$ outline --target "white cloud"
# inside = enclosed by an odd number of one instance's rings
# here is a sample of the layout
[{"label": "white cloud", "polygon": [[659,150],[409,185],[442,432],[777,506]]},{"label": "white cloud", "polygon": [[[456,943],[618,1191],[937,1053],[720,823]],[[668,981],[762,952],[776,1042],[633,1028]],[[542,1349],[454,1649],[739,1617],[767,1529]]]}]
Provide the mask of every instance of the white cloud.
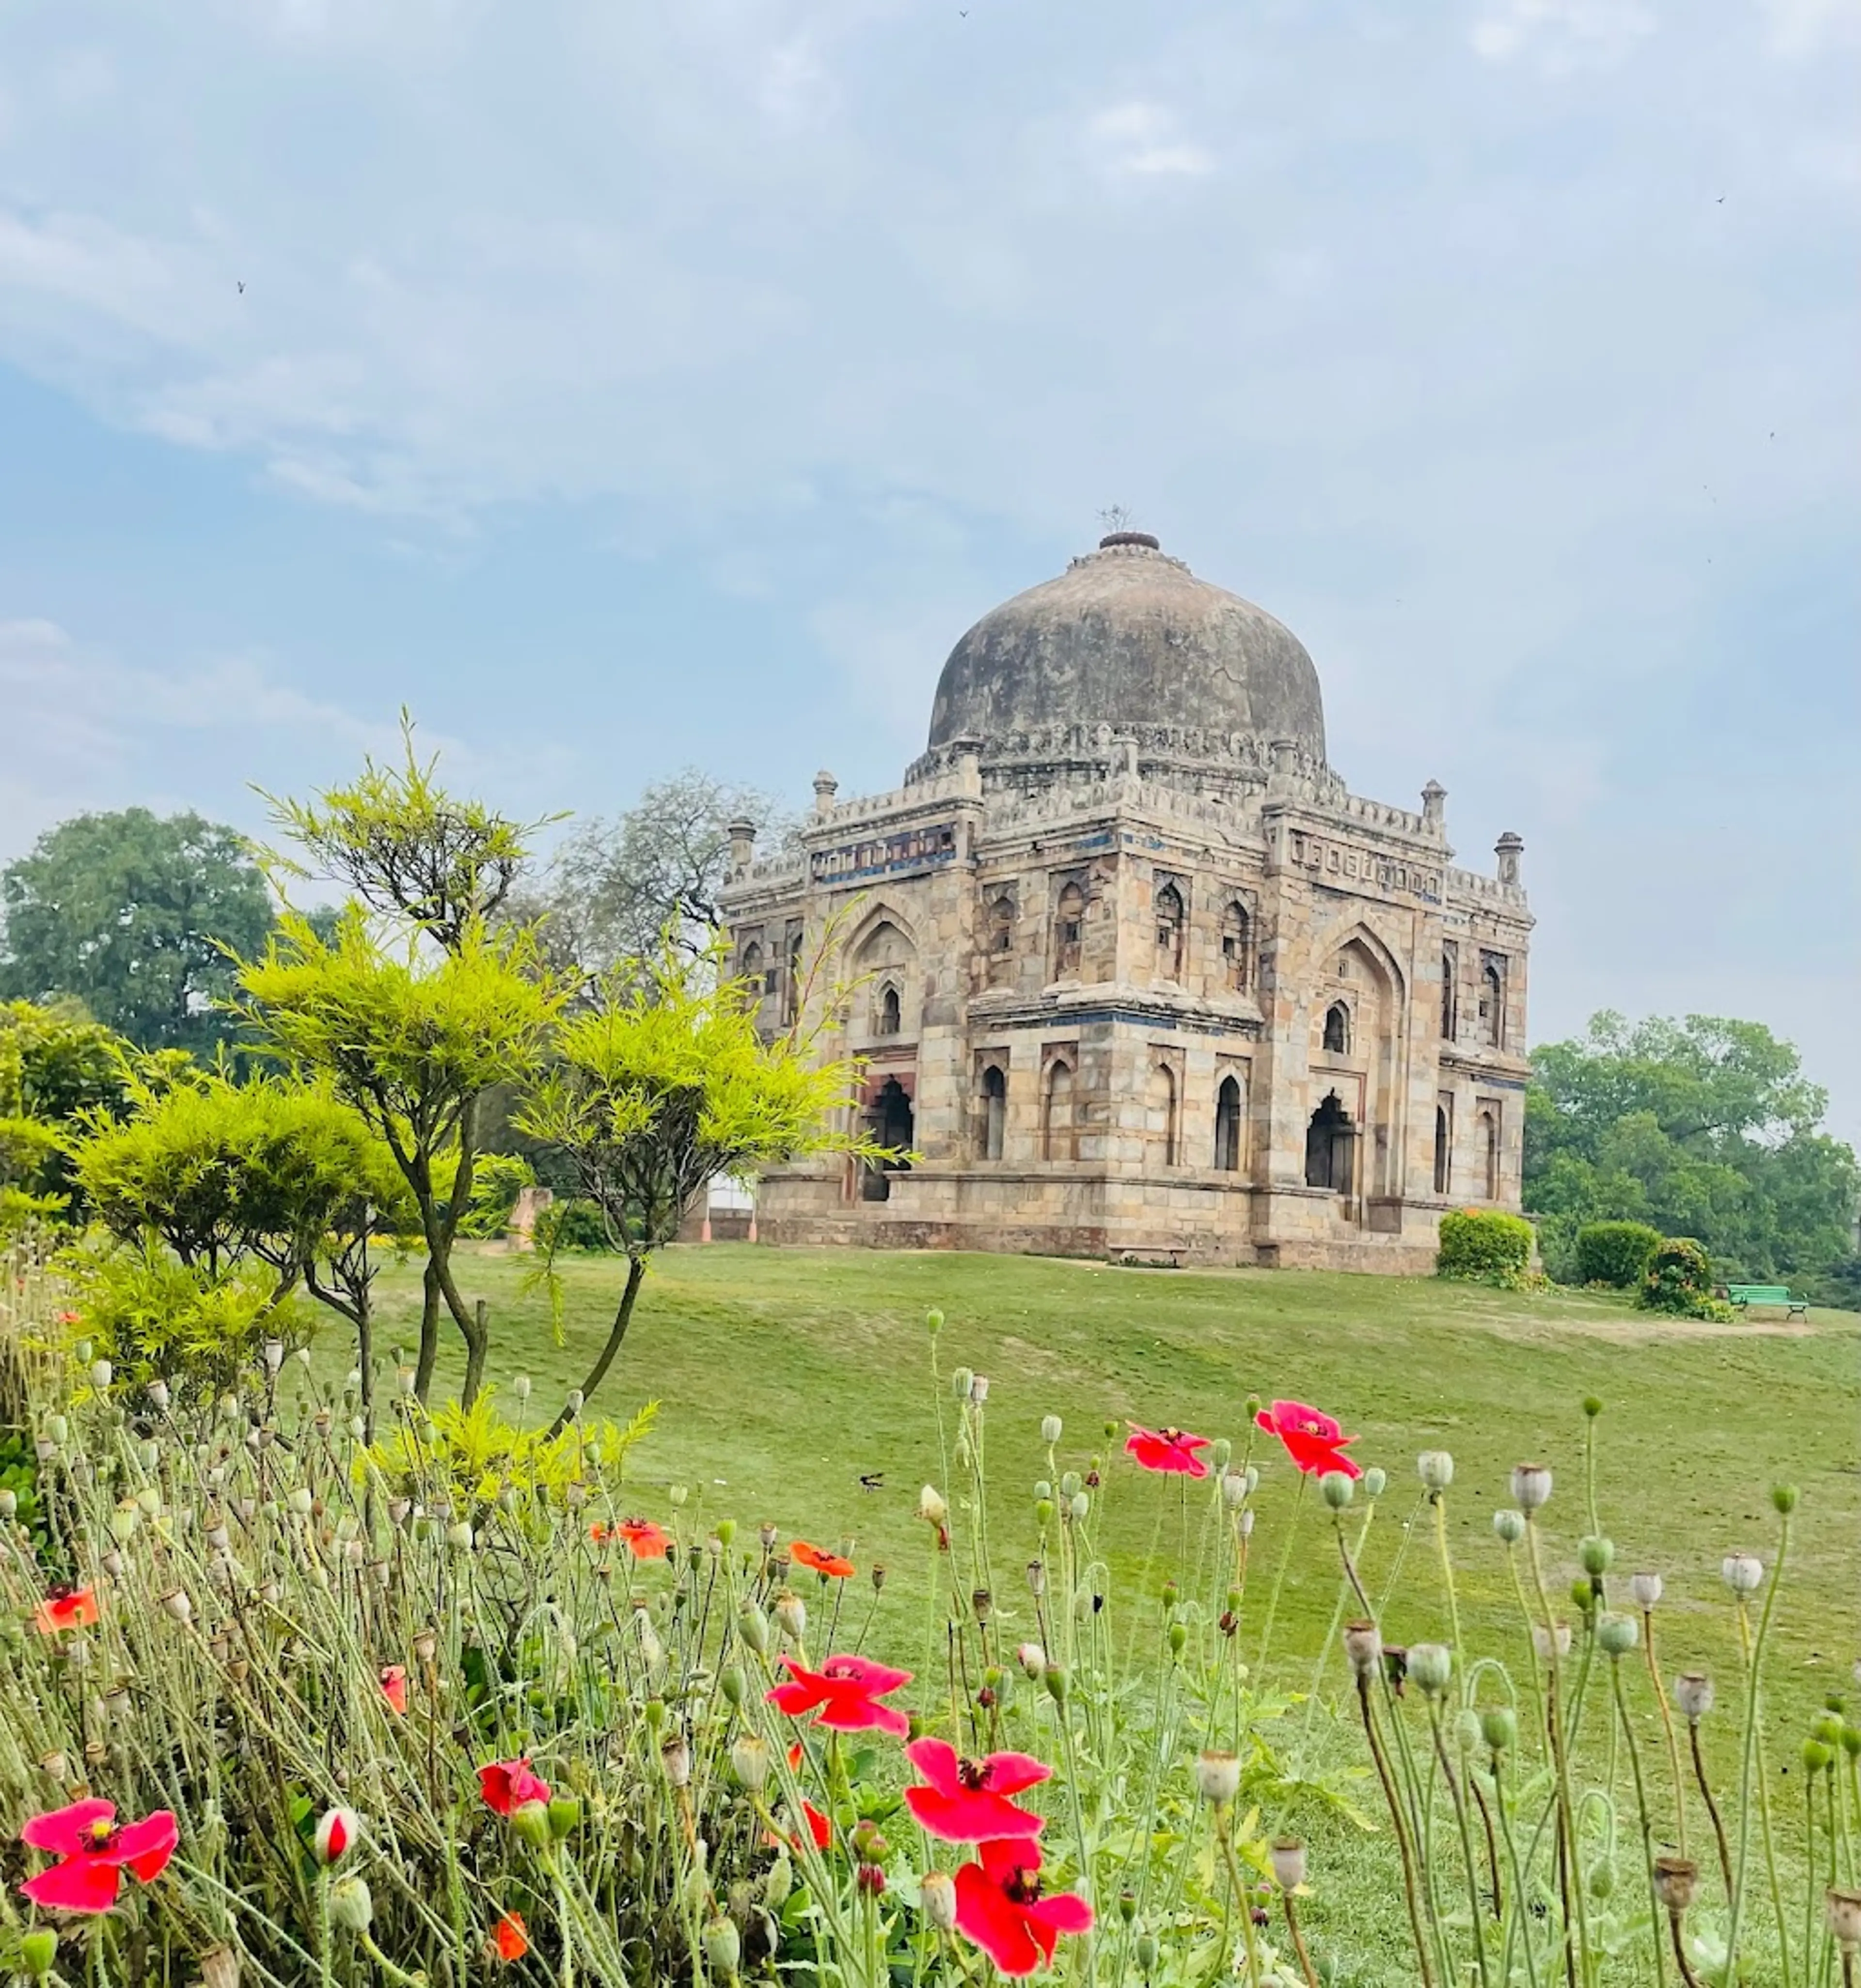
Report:
[{"label": "white cloud", "polygon": [[1552,74],[1585,66],[1610,65],[1624,60],[1657,26],[1653,8],[1635,0],[1502,0],[1475,23],[1470,36],[1476,52],[1488,60],[1503,63],[1527,55]]},{"label": "white cloud", "polygon": [[1758,0],[1762,11],[1770,21],[1774,46],[1780,54],[1799,58],[1815,54],[1834,44],[1861,42],[1861,0]]},{"label": "white cloud", "polygon": [[1149,102],[1132,102],[1107,109],[1091,119],[1088,130],[1102,167],[1117,175],[1201,177],[1214,171],[1215,159],[1209,150],[1179,137],[1176,117],[1160,106]]}]

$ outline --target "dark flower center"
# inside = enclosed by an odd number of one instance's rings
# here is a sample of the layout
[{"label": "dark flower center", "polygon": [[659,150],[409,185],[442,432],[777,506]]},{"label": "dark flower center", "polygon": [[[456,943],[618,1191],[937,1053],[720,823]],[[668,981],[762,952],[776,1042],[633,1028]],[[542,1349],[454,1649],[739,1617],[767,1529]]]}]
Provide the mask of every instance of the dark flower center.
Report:
[{"label": "dark flower center", "polygon": [[1041,1895],[1041,1882],[1039,1875],[1017,1866],[1004,1888],[1006,1896],[1014,1904],[1028,1906],[1037,1901]]},{"label": "dark flower center", "polygon": [[99,1818],[86,1827],[82,1834],[83,1848],[93,1854],[107,1850],[113,1844],[120,1833],[117,1825],[106,1819]]},{"label": "dark flower center", "polygon": [[957,1778],[964,1789],[979,1792],[986,1787],[991,1771],[989,1762],[965,1758],[959,1760],[957,1769]]}]

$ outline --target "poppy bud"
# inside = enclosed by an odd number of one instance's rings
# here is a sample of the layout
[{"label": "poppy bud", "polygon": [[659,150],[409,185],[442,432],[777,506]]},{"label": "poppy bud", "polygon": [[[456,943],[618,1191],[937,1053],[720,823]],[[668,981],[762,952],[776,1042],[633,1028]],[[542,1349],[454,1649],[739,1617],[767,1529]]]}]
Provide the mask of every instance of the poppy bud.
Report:
[{"label": "poppy bud", "polygon": [[778,1849],[773,1862],[764,1878],[763,1890],[764,1903],[771,1912],[779,1912],[790,1895],[793,1888],[793,1870],[791,1861],[786,1848]]},{"label": "poppy bud", "polygon": [[1801,1760],[1805,1772],[1812,1775],[1832,1765],[1833,1753],[1830,1747],[1818,1739],[1812,1737],[1803,1741],[1801,1750]]},{"label": "poppy bud", "polygon": [[1525,1519],[1520,1511],[1501,1507],[1493,1513],[1492,1521],[1494,1533],[1502,1543],[1509,1547],[1518,1544],[1524,1537]]},{"label": "poppy bud", "polygon": [[1351,1504],[1354,1496],[1354,1480],[1344,1472],[1335,1471],[1325,1472],[1320,1478],[1319,1489],[1325,1503],[1335,1511],[1342,1510]]},{"label": "poppy bud", "polygon": [[926,1924],[936,1931],[946,1932],[955,1929],[957,1907],[955,1884],[949,1874],[936,1870],[925,1873],[919,1882],[920,1911]]},{"label": "poppy bud", "polygon": [[1044,1671],[1044,1679],[1047,1692],[1057,1704],[1064,1705],[1067,1699],[1068,1684],[1068,1675],[1063,1666],[1050,1662]]},{"label": "poppy bud", "polygon": [[1057,1444],[1061,1438],[1063,1429],[1062,1420],[1058,1415],[1049,1415],[1043,1418],[1040,1426],[1040,1441],[1049,1448]]},{"label": "poppy bud", "polygon": [[947,1502],[934,1486],[926,1483],[921,1488],[918,1503],[918,1516],[932,1525],[942,1526],[948,1517]]},{"label": "poppy bud", "polygon": [[1034,1508],[1034,1515],[1038,1529],[1043,1533],[1054,1516],[1055,1507],[1051,1499],[1043,1499],[1037,1501]]},{"label": "poppy bud", "polygon": [[1606,1857],[1599,1859],[1591,1865],[1585,1882],[1590,1896],[1599,1901],[1606,1900],[1612,1895],[1616,1888],[1617,1875],[1614,1861]]},{"label": "poppy bud", "polygon": [[360,1875],[351,1874],[337,1881],[330,1888],[328,1902],[330,1916],[335,1924],[357,1934],[365,1932],[373,1920],[372,1897],[367,1883]]},{"label": "poppy bud", "polygon": [[1585,1573],[1593,1578],[1598,1578],[1607,1573],[1612,1563],[1615,1550],[1612,1541],[1601,1536],[1590,1535],[1585,1537],[1579,1543],[1579,1561]]},{"label": "poppy bud", "polygon": [[959,1401],[969,1398],[974,1376],[971,1369],[960,1366],[953,1370],[951,1377],[952,1393]]},{"label": "poppy bud", "polygon": [[1597,1639],[1605,1653],[1616,1658],[1636,1648],[1639,1639],[1639,1624],[1633,1615],[1625,1614],[1606,1613],[1599,1617],[1597,1626]]},{"label": "poppy bud", "polygon": [[1168,1634],[1169,1647],[1172,1655],[1180,1655],[1186,1645],[1187,1632],[1186,1625],[1179,1621],[1171,1622]]},{"label": "poppy bud", "polygon": [[1061,1496],[1069,1501],[1082,1489],[1082,1479],[1077,1471],[1068,1471],[1062,1475],[1059,1487]]},{"label": "poppy bud", "polygon": [[1159,1952],[1159,1944],[1156,1935],[1148,1931],[1138,1933],[1133,1942],[1133,1954],[1141,1976],[1147,1979],[1156,1968]]},{"label": "poppy bud", "polygon": [[1509,1707],[1495,1707],[1480,1714],[1481,1734],[1488,1749],[1496,1754],[1509,1752],[1515,1749],[1518,1731],[1517,1716]]},{"label": "poppy bud", "polygon": [[550,1836],[556,1840],[563,1840],[580,1826],[583,1812],[581,1802],[574,1797],[557,1794],[548,1802],[546,1811]]},{"label": "poppy bud", "polygon": [[1724,1581],[1734,1594],[1741,1598],[1756,1591],[1764,1581],[1764,1569],[1761,1561],[1755,1555],[1738,1553],[1726,1556],[1722,1561],[1721,1573]]},{"label": "poppy bud", "polygon": [[701,1942],[706,1964],[713,1972],[729,1980],[735,1976],[740,1956],[740,1937],[735,1923],[727,1917],[720,1915],[709,1921],[702,1929]]},{"label": "poppy bud", "polygon": [[523,1841],[538,1848],[547,1847],[552,1838],[547,1806],[541,1800],[530,1800],[519,1804],[512,1810],[509,1819],[514,1830]]},{"label": "poppy bud", "polygon": [[1470,1709],[1464,1708],[1457,1716],[1453,1729],[1457,1750],[1463,1754],[1471,1753],[1481,1742],[1482,1729],[1479,1715]]},{"label": "poppy bud", "polygon": [[1511,1488],[1515,1505],[1528,1516],[1546,1505],[1552,1494],[1553,1482],[1551,1469],[1538,1463],[1515,1465],[1511,1473]]},{"label": "poppy bud", "polygon": [[1592,1581],[1588,1577],[1580,1577],[1572,1582],[1569,1590],[1570,1598],[1574,1607],[1587,1616],[1595,1599],[1595,1588]]},{"label": "poppy bud", "polygon": [[1770,1496],[1774,1508],[1779,1514],[1786,1516],[1794,1511],[1799,1500],[1799,1493],[1797,1486],[1781,1483],[1772,1486]]},{"label": "poppy bud", "polygon": [[1301,1840],[1284,1837],[1273,1841],[1269,1853],[1275,1880],[1283,1892],[1294,1892],[1305,1882],[1307,1861],[1305,1848]]},{"label": "poppy bud", "polygon": [[1432,1643],[1421,1643],[1411,1646],[1408,1653],[1408,1674],[1426,1696],[1435,1697],[1445,1691],[1451,1676],[1452,1655],[1444,1645]]},{"label": "poppy bud", "polygon": [[1658,1572],[1642,1571],[1630,1576],[1629,1591],[1636,1604],[1644,1611],[1652,1610],[1661,1600],[1663,1591],[1663,1577]]},{"label": "poppy bud", "polygon": [[1238,1758],[1230,1753],[1206,1750],[1199,1755],[1196,1765],[1198,1785],[1202,1800],[1218,1806],[1233,1801],[1239,1790],[1240,1770]]},{"label": "poppy bud", "polygon": [[756,1654],[761,1655],[766,1652],[770,1638],[770,1625],[767,1618],[755,1602],[746,1600],[739,1609],[738,1620],[738,1635],[745,1645]]},{"label": "poppy bud", "polygon": [[1088,1515],[1090,1506],[1089,1494],[1082,1489],[1073,1496],[1070,1505],[1070,1515],[1074,1523],[1083,1523]]},{"label": "poppy bud", "polygon": [[18,1949],[19,1963],[24,1972],[33,1980],[43,1980],[50,1974],[56,1959],[58,1935],[55,1930],[41,1928],[24,1934],[20,1940]]},{"label": "poppy bud", "polygon": [[326,1866],[337,1861],[354,1844],[360,1831],[359,1819],[353,1810],[340,1807],[327,1810],[318,1821],[313,1836],[313,1847],[318,1861]]},{"label": "poppy bud", "polygon": [[1230,1470],[1220,1479],[1221,1496],[1224,1506],[1230,1510],[1238,1510],[1244,1504],[1248,1494],[1245,1476],[1242,1472]]},{"label": "poppy bud", "polygon": [[1373,1501],[1381,1497],[1387,1486],[1387,1472],[1380,1467],[1373,1466],[1365,1470],[1362,1480],[1365,1497]]}]

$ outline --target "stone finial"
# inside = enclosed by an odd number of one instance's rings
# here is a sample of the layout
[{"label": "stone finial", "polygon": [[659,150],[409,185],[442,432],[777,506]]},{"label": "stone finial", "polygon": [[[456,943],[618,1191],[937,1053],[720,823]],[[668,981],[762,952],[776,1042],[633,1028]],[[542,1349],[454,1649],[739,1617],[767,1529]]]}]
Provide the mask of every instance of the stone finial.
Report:
[{"label": "stone finial", "polygon": [[837,789],[837,780],[829,770],[823,769],[817,773],[813,782],[816,814],[824,816],[831,810]]},{"label": "stone finial", "polygon": [[1289,778],[1293,776],[1296,769],[1297,741],[1288,737],[1271,740],[1270,748],[1272,769],[1275,775]]},{"label": "stone finial", "polygon": [[738,816],[726,825],[729,845],[729,864],[733,873],[739,873],[748,867],[753,857],[756,826],[746,817]]},{"label": "stone finial", "polygon": [[1515,833],[1508,830],[1501,834],[1495,845],[1499,882],[1504,885],[1517,886],[1520,881],[1520,859],[1524,847],[1524,840]]},{"label": "stone finial", "polygon": [[1444,820],[1444,804],[1448,791],[1436,781],[1431,779],[1422,791],[1423,822],[1430,827],[1438,829],[1443,826]]}]

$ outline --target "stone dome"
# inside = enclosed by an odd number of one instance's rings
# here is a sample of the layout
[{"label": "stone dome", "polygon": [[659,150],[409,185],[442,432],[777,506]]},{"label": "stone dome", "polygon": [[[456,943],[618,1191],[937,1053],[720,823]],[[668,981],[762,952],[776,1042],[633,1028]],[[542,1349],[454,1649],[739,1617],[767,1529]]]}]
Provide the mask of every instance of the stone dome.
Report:
[{"label": "stone dome", "polygon": [[943,668],[935,698],[929,743],[933,751],[967,735],[990,745],[1051,727],[1091,725],[1196,728],[1206,735],[1248,735],[1263,746],[1290,739],[1321,764],[1325,756],[1324,715],[1317,671],[1306,649],[1283,624],[1262,609],[1195,576],[1146,533],[1114,532],[1059,576],[1024,591],[987,614],[959,639]]}]

